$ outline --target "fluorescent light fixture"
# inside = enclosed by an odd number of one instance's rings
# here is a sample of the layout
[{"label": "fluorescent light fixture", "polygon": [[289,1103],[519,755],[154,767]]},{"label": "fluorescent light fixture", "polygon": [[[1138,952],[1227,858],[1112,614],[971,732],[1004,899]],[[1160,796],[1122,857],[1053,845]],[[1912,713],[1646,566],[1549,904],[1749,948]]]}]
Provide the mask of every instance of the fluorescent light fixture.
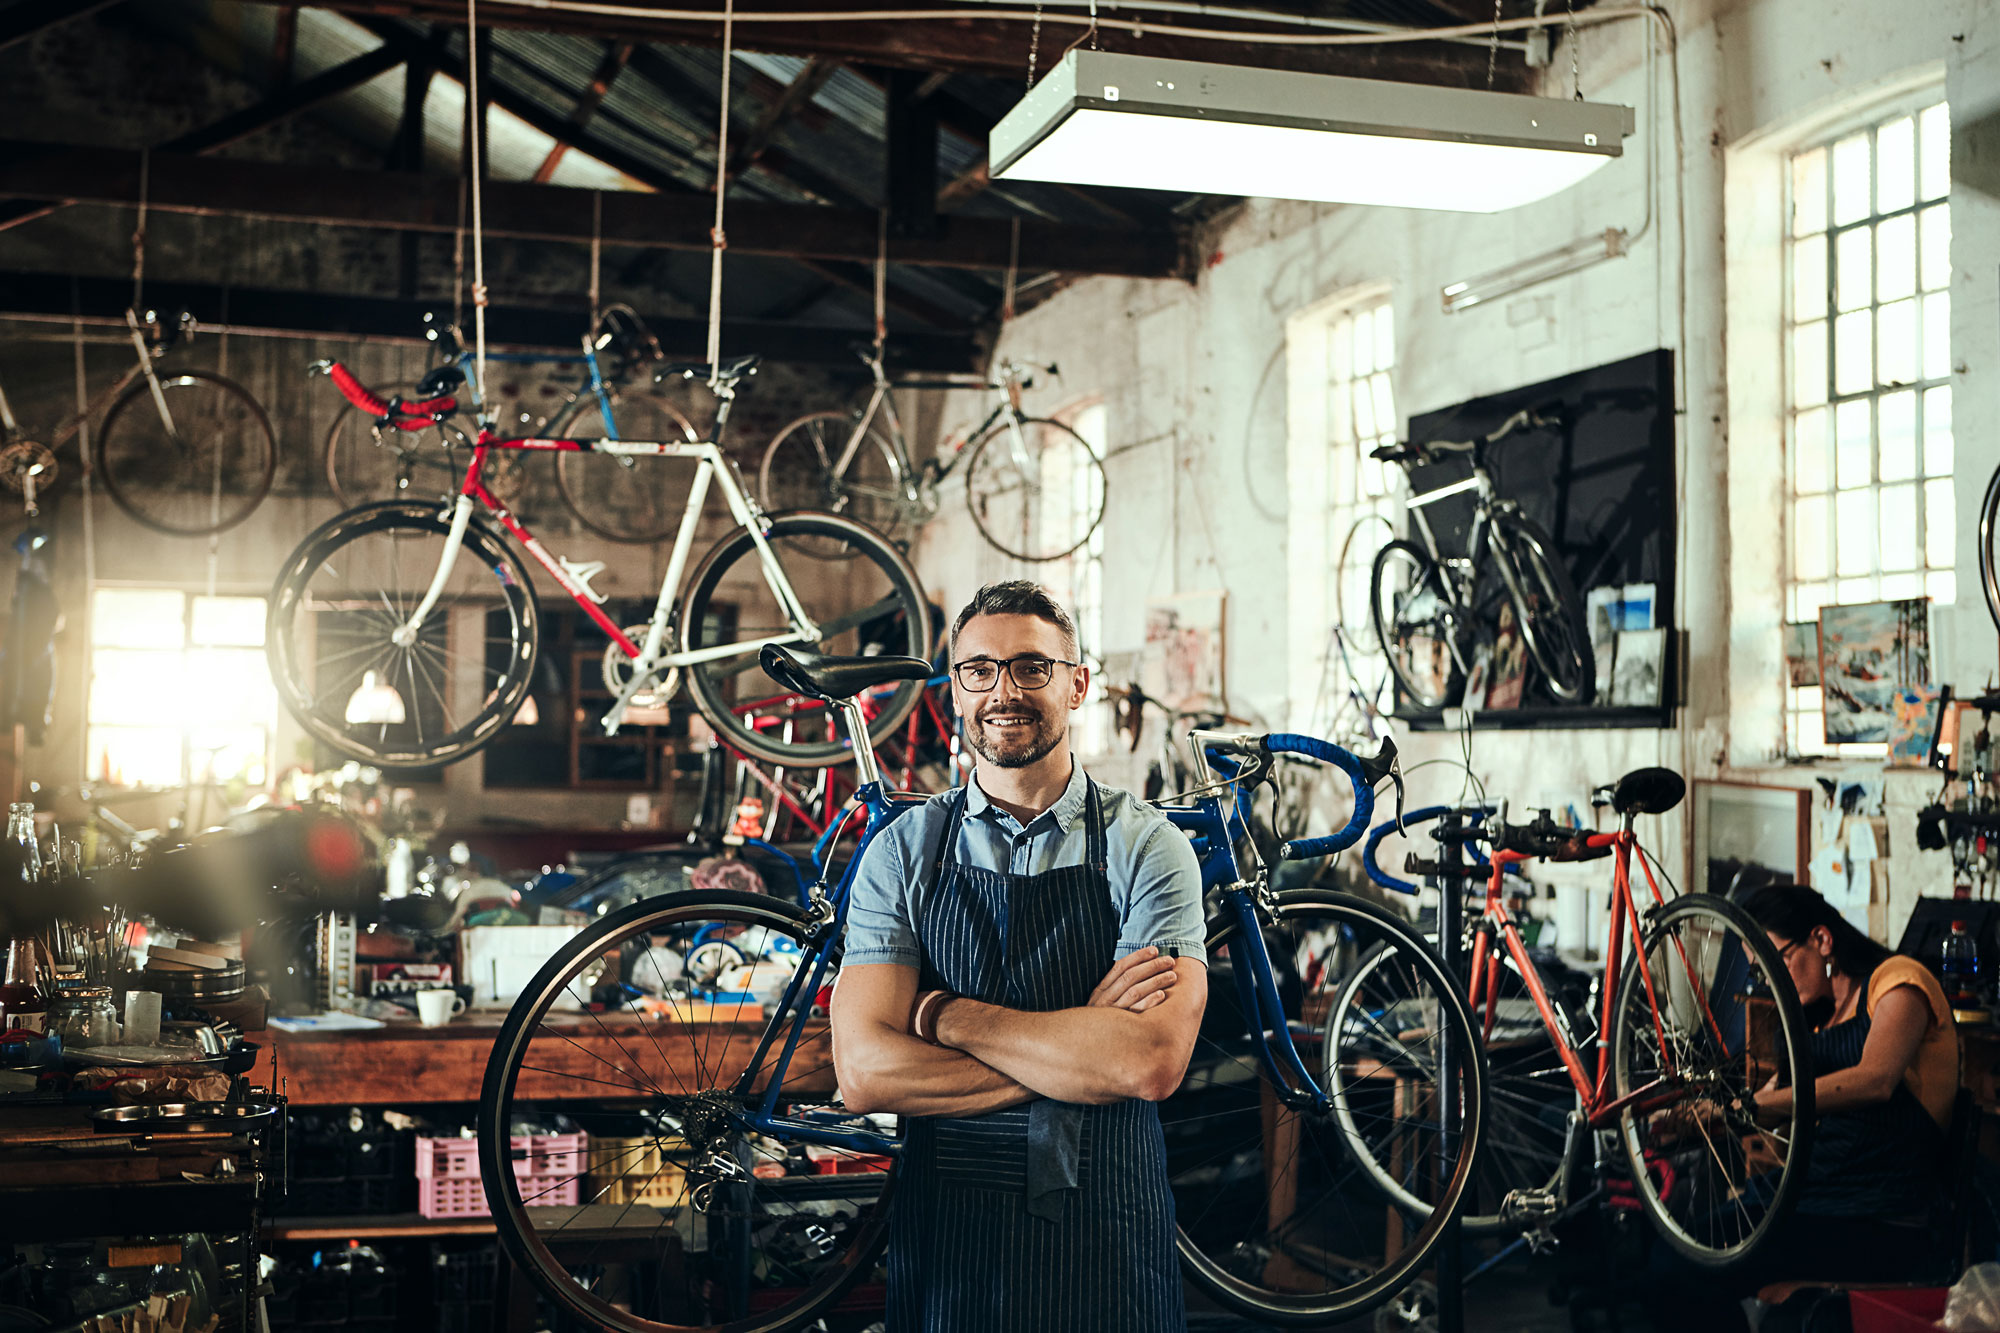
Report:
[{"label": "fluorescent light fixture", "polygon": [[989,151],[993,178],[1478,212],[1494,212],[1538,200],[1573,185],[1622,153],[1622,140],[1636,129],[1630,107],[1073,49],[991,132]]},{"label": "fluorescent light fixture", "polygon": [[1444,313],[1454,313],[1494,300],[1625,254],[1630,238],[1623,229],[1612,229],[1469,279],[1446,284],[1440,292]]},{"label": "fluorescent light fixture", "polygon": [[404,703],[395,689],[382,680],[378,672],[369,670],[364,672],[361,682],[351,696],[344,710],[344,721],[350,725],[397,725],[406,722],[406,713]]}]

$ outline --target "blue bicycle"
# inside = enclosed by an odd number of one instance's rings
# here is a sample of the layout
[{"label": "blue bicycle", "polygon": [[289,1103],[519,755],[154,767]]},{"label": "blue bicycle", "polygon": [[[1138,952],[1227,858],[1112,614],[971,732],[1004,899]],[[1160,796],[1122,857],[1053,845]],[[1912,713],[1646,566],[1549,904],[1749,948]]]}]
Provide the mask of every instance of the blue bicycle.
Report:
[{"label": "blue bicycle", "polygon": [[[479,1126],[481,1171],[499,1235],[515,1265],[564,1317],[623,1333],[774,1333],[825,1318],[830,1329],[865,1326],[882,1308],[881,1261],[901,1139],[894,1116],[852,1116],[837,1104],[825,1010],[836,975],[855,855],[844,868],[804,884],[802,906],[771,895],[692,891],[647,899],[605,916],[566,945],[525,988],[500,1031],[487,1067]],[[1464,1198],[1480,1133],[1485,1074],[1466,1003],[1430,948],[1404,921],[1358,898],[1317,889],[1275,890],[1248,830],[1257,795],[1280,780],[1275,755],[1298,755],[1340,768],[1354,790],[1353,816],[1337,834],[1283,843],[1281,859],[1328,857],[1364,835],[1381,781],[1401,782],[1392,744],[1368,760],[1310,736],[1195,733],[1202,786],[1162,808],[1198,848],[1208,909],[1209,1005],[1186,1077],[1161,1109],[1183,1264],[1195,1301],[1274,1324],[1303,1327],[1356,1316],[1392,1298],[1421,1273]],[[788,689],[839,708],[861,772],[853,816],[867,820],[860,845],[926,798],[883,789],[856,694],[888,682],[927,678],[931,665],[917,658],[820,658],[767,646],[763,668]],[[1417,1217],[1355,1158],[1332,1104],[1337,1085],[1347,1121],[1391,1126],[1410,1158],[1395,1180],[1427,1205]],[[1343,1009],[1368,1034],[1333,1032],[1335,1002],[1365,958],[1383,1001]],[[591,1135],[589,1149],[545,1136],[555,1113]],[[1331,1069],[1334,1050],[1367,1052],[1349,1068]]]},{"label": "blue bicycle", "polygon": [[[527,390],[502,386],[482,405],[467,382],[474,354],[462,347],[457,330],[426,316],[426,338],[438,348],[439,365],[414,386],[391,386],[382,392],[414,401],[455,393],[475,412],[497,414],[500,434],[658,441],[696,441],[702,438],[686,416],[657,389],[650,373],[666,362],[662,347],[640,317],[626,305],[608,306],[575,354],[488,351],[488,363],[569,367],[578,371],[575,384],[545,383],[537,390],[553,401],[531,402]],[[447,426],[415,431],[377,431],[375,419],[352,407],[336,416],[325,439],[324,462],[328,484],[345,509],[380,500],[456,494],[468,441]],[[565,452],[557,455],[556,483],[564,502],[583,526],[613,541],[649,544],[672,536],[682,515],[687,479],[669,462],[604,452]],[[517,460],[489,458],[485,482],[503,501],[513,501],[524,480]]]}]

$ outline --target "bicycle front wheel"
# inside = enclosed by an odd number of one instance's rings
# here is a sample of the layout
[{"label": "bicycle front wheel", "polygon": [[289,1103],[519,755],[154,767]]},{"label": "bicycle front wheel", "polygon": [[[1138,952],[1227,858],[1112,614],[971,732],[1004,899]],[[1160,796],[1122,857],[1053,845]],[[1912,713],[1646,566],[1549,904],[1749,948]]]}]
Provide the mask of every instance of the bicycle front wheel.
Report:
[{"label": "bicycle front wheel", "polygon": [[1492,535],[1495,552],[1513,567],[1509,594],[1515,605],[1523,641],[1541,673],[1548,692],[1564,703],[1586,702],[1594,688],[1594,653],[1589,638],[1584,607],[1569,573],[1547,532],[1519,515],[1495,519]]},{"label": "bicycle front wheel", "polygon": [[[663,541],[674,534],[681,519],[695,464],[688,460],[624,456],[607,452],[558,452],[556,469],[558,488],[566,505],[586,528],[615,542],[639,544]],[[613,390],[604,397],[590,395],[566,419],[577,438],[594,439],[604,428],[607,411],[621,440],[672,443],[697,441],[700,437],[685,415],[658,393]]]},{"label": "bicycle front wheel", "polygon": [[[724,744],[754,758],[793,768],[830,766],[851,761],[855,751],[839,729],[837,714],[816,701],[781,693],[756,663],[758,646],[767,641],[799,643],[814,651],[836,655],[896,655],[926,658],[930,655],[930,610],[916,574],[902,554],[883,537],[850,517],[794,512],[771,517],[766,540],[799,603],[815,624],[817,635],[806,641],[772,590],[751,531],[739,528],[710,552],[693,576],[679,615],[683,650],[724,649],[722,655],[684,668],[692,699]],[[914,709],[926,683],[918,679],[870,693],[865,704],[872,734],[886,735]]]},{"label": "bicycle front wheel", "polygon": [[1445,587],[1443,572],[1422,548],[1400,538],[1385,545],[1375,556],[1371,584],[1371,613],[1378,641],[1399,684],[1412,703],[1429,710],[1446,706],[1462,684],[1462,672],[1458,657],[1452,600]]},{"label": "bicycle front wheel", "polygon": [[[323,460],[328,486],[344,508],[350,508],[376,501],[395,499],[425,500],[456,494],[460,485],[460,470],[453,459],[446,434],[436,426],[413,432],[384,428],[377,437],[375,419],[349,404],[338,413],[327,433]],[[385,398],[393,395],[410,401],[420,397],[413,385],[397,385],[381,392]]]},{"label": "bicycle front wheel", "polygon": [[[781,996],[787,979],[819,963],[798,908],[757,894],[681,893],[642,901],[599,921],[560,949],[524,989],[501,1028],[489,1059],[480,1103],[479,1172],[501,1242],[518,1269],[565,1314],[614,1333],[770,1333],[802,1327],[832,1306],[855,1281],[874,1278],[894,1188],[895,1131],[824,1107],[834,1092],[830,1037],[824,1021],[809,1022],[789,1060],[780,1060],[795,1012],[766,1020],[757,996]],[[845,1129],[864,1147],[808,1145],[786,1131],[794,1125]],[[752,1123],[775,1077],[779,1126]],[[759,1052],[768,1028],[776,1040]]]},{"label": "bicycle front wheel", "polygon": [[95,468],[110,498],[138,522],[157,531],[180,536],[208,536],[240,524],[260,504],[271,488],[276,458],[275,433],[263,408],[247,390],[223,377],[199,370],[159,376],[159,396],[143,377],[112,403],[95,442]]},{"label": "bicycle front wheel", "polygon": [[[1240,998],[1253,952],[1236,919],[1211,922],[1209,1005],[1184,1083],[1160,1108],[1184,1267],[1202,1290],[1237,1313],[1295,1327],[1355,1317],[1391,1299],[1421,1273],[1464,1198],[1481,1135],[1484,1071],[1464,1001],[1430,948],[1409,927],[1380,909],[1345,895],[1300,891],[1283,894],[1260,930],[1291,1040],[1319,1092],[1346,1087],[1346,1120],[1387,1143],[1399,1189],[1425,1206],[1416,1218],[1360,1164],[1331,1096],[1296,1096],[1275,1086],[1261,1058],[1264,1034],[1249,1032]],[[1399,1012],[1353,1004],[1331,1041],[1327,1026],[1338,996],[1366,959],[1377,978],[1393,978],[1409,1007]]]},{"label": "bicycle front wheel", "polygon": [[[893,541],[907,538],[910,513],[904,490],[904,473],[891,441],[871,422],[844,468],[839,465],[859,423],[854,415],[835,410],[804,415],[783,428],[766,447],[759,470],[759,489],[765,511],[815,510],[843,515],[866,525]],[[852,552],[839,544],[830,544],[820,558],[842,558]]]},{"label": "bicycle front wheel", "polygon": [[1977,552],[1982,589],[1991,620],[2000,628],[2000,566],[1996,566],[1996,556],[2000,556],[2000,469],[1996,469],[1990,478],[1982,502],[1977,531]]},{"label": "bicycle front wheel", "polygon": [[1022,561],[1043,562],[1062,558],[1083,547],[1102,522],[1106,506],[1107,486],[1103,464],[1089,444],[1071,427],[1053,419],[1005,418],[972,445],[966,476],[966,496],[976,526],[984,538],[997,549]]},{"label": "bicycle front wheel", "polygon": [[528,571],[499,536],[477,522],[470,525],[440,597],[413,637],[403,629],[433,581],[450,525],[435,502],[387,501],[343,512],[313,532],[285,559],[270,598],[266,653],[280,698],[310,736],[345,756],[388,768],[419,767],[458,760],[487,743],[516,715],[529,691],[538,650],[538,611]]},{"label": "bicycle front wheel", "polygon": [[[1804,1020],[1786,967],[1764,931],[1734,905],[1706,894],[1690,894],[1650,913],[1641,956],[1624,958],[1612,1028],[1615,1097],[1625,1105],[1617,1123],[1637,1198],[1656,1230],[1676,1251],[1700,1266],[1720,1268],[1744,1263],[1784,1223],[1805,1181],[1814,1112],[1812,1059]],[[1753,1097],[1773,1077],[1793,1090],[1792,1110],[1777,1124],[1759,1124]]]}]

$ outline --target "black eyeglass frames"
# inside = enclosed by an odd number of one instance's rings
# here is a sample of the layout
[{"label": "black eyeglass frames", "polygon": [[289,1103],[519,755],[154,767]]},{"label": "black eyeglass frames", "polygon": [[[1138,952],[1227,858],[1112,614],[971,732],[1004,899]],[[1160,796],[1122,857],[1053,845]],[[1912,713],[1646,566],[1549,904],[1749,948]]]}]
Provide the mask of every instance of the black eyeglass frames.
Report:
[{"label": "black eyeglass frames", "polygon": [[1083,663],[1029,654],[1006,659],[974,658],[954,664],[951,669],[960,686],[970,692],[983,693],[992,690],[998,682],[1000,671],[1004,666],[1016,687],[1025,690],[1040,690],[1049,684],[1056,666],[1080,667]]}]

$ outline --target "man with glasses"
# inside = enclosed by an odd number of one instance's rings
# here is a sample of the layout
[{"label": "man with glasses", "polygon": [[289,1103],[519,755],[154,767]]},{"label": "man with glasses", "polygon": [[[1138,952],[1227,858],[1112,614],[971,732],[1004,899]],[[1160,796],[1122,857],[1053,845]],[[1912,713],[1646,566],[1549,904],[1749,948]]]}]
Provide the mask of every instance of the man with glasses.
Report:
[{"label": "man with glasses", "polygon": [[834,1059],[848,1108],[903,1115],[904,1149],[890,1224],[888,1323],[889,1333],[1161,1333],[1186,1327],[1157,1102],[1174,1092],[1186,1070],[1207,997],[1199,864],[1185,836],[1135,796],[1094,783],[1071,756],[1068,716],[1083,704],[1090,681],[1070,618],[1043,588],[1023,580],[986,585],[956,618],[949,643],[953,698],[978,764],[970,782],[898,820],[869,845],[852,887],[842,970],[833,1004]]}]

